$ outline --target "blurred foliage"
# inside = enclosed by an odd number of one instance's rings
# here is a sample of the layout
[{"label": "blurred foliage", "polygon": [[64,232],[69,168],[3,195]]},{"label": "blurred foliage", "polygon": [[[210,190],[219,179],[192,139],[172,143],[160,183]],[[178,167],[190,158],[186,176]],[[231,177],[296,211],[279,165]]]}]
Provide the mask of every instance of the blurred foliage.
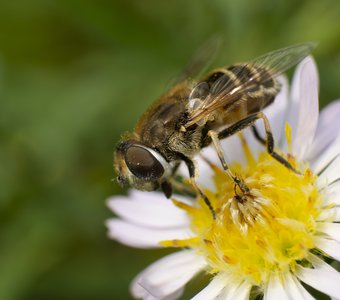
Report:
[{"label": "blurred foliage", "polygon": [[197,48],[216,32],[222,35],[226,42],[221,54],[221,62],[226,64],[251,58],[273,49],[308,40],[320,42],[314,53],[320,71],[321,85],[320,98],[323,105],[340,95],[340,1],[250,0],[161,1],[151,0],[67,0],[33,0],[25,1],[13,0],[0,2],[0,204],[0,300],[73,299],[130,299],[127,286],[134,275],[169,250],[150,251],[130,249],[107,239],[104,221],[112,215],[105,205],[105,199],[111,195],[124,192],[113,182],[112,151],[122,132],[132,129],[138,117],[152,101],[160,95],[188,61]]}]

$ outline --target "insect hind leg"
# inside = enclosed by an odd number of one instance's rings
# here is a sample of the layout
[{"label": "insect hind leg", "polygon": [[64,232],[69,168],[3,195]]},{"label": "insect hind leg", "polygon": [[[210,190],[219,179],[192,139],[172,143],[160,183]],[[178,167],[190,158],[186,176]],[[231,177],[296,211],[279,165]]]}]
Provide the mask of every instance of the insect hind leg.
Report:
[{"label": "insect hind leg", "polygon": [[218,133],[218,138],[223,139],[233,135],[238,132],[252,125],[255,137],[263,140],[258,133],[256,128],[255,128],[254,124],[258,119],[262,119],[264,123],[265,130],[266,136],[266,140],[264,140],[268,153],[275,159],[289,169],[298,174],[300,174],[287,160],[274,151],[274,140],[269,121],[262,111],[257,113],[250,115]]},{"label": "insect hind leg", "polygon": [[257,140],[263,145],[265,146],[266,145],[266,141],[260,134],[256,126],[254,125],[252,125],[252,128],[253,134],[256,139]]}]

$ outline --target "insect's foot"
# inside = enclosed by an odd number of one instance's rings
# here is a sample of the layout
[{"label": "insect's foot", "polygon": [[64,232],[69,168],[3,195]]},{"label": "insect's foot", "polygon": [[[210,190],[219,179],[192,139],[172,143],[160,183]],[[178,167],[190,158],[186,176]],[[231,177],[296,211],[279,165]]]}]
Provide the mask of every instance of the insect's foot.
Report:
[{"label": "insect's foot", "polygon": [[234,176],[234,181],[235,183],[240,189],[243,194],[249,194],[250,192],[250,190],[248,186],[242,181],[239,178],[235,177]]},{"label": "insect's foot", "polygon": [[270,155],[290,170],[294,172],[294,173],[298,175],[302,175],[302,173],[294,168],[288,161],[275,152],[271,153]]}]

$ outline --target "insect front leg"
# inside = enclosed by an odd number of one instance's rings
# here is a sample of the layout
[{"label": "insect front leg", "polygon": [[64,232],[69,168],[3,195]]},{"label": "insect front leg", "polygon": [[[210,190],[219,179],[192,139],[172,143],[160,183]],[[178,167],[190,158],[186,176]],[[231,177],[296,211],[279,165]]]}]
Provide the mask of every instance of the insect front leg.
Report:
[{"label": "insect front leg", "polygon": [[216,212],[208,198],[199,187],[196,180],[197,174],[196,176],[196,171],[194,162],[191,159],[180,153],[177,154],[180,156],[180,157],[185,163],[188,169],[191,182],[197,192],[203,199],[205,203],[208,207],[212,214],[213,219],[215,220],[216,218]]},{"label": "insect front leg", "polygon": [[[253,126],[256,120],[262,119],[264,123],[266,138],[265,145],[266,143],[267,152],[275,159],[289,169],[298,174],[300,174],[287,160],[274,151],[274,140],[269,121],[262,111],[249,116],[227,128],[218,133],[218,139],[223,139],[233,135],[238,132],[250,126]],[[257,130],[255,129],[254,133],[256,134]],[[261,141],[262,138],[258,135]]]},{"label": "insect front leg", "polygon": [[189,196],[191,197],[195,197],[196,195],[195,190],[186,185],[180,181],[179,181],[174,178],[170,178],[169,181],[173,188],[179,192]]},{"label": "insect front leg", "polygon": [[[181,162],[179,161],[174,164],[174,165],[171,172],[171,175],[166,182],[166,185],[170,185],[171,187],[171,193],[173,189],[178,191],[179,192],[189,196],[194,197],[196,196],[196,191],[192,188],[184,184],[183,182],[176,179],[176,174],[180,165]],[[172,194],[166,194],[166,189],[163,188],[163,184],[162,183],[161,187],[163,191],[167,198],[170,198]]]}]

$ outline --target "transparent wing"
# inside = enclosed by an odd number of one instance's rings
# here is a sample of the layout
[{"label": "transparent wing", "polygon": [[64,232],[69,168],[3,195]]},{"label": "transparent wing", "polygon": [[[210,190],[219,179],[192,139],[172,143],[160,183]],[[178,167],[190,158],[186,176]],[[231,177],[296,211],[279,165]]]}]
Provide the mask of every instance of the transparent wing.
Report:
[{"label": "transparent wing", "polygon": [[196,78],[202,76],[203,73],[207,71],[207,69],[212,63],[215,59],[218,54],[220,49],[223,42],[222,36],[217,33],[211,37],[206,41],[204,43],[194,54],[189,62],[185,67],[183,71],[177,76],[173,83],[174,84],[181,82],[190,78]]},{"label": "transparent wing", "polygon": [[[209,93],[201,104],[191,112],[185,127],[188,127],[206,118],[215,111],[223,107],[234,104],[240,100],[240,96],[263,84],[279,75],[298,63],[310,53],[315,46],[315,43],[305,43],[303,44],[299,44],[273,51],[259,57],[248,63],[239,65],[237,70],[233,71],[235,76],[230,77],[222,76],[211,85]],[[257,72],[254,72],[250,75],[249,71],[255,67]]]}]

